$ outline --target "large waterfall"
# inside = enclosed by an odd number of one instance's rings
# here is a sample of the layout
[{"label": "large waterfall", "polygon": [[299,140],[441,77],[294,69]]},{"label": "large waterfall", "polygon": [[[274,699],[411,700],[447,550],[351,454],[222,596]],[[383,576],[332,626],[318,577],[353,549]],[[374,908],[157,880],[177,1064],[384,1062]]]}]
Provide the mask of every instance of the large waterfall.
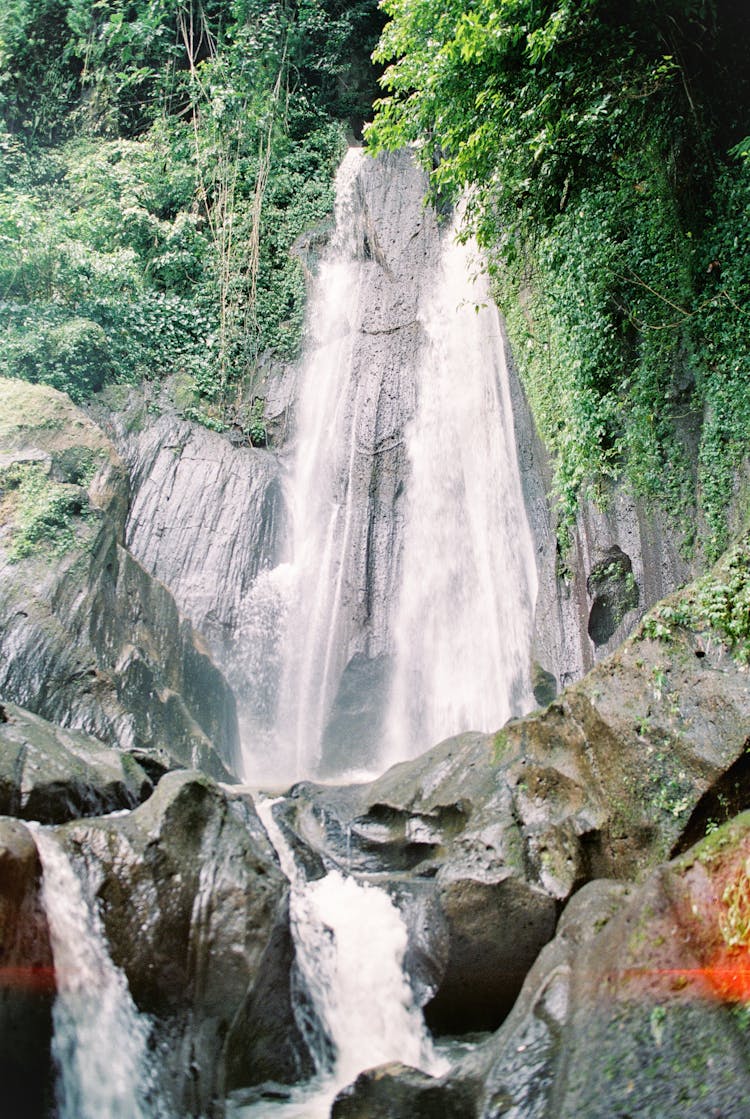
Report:
[{"label": "large waterfall", "polygon": [[492,730],[530,707],[529,663],[536,581],[533,550],[521,494],[501,328],[475,253],[457,243],[455,229],[422,204],[426,181],[407,153],[372,159],[352,148],[338,175],[335,229],[317,270],[311,302],[307,346],[295,403],[295,436],[287,488],[291,527],[285,564],[261,575],[252,592],[249,616],[258,613],[247,651],[261,669],[258,708],[262,715],[251,732],[247,769],[253,780],[287,781],[302,776],[326,777],[380,770],[464,729]]},{"label": "large waterfall", "polygon": [[529,657],[536,579],[532,542],[525,514],[516,454],[504,346],[499,322],[484,275],[473,275],[478,262],[469,248],[457,242],[454,228],[444,237],[439,270],[422,314],[425,340],[418,364],[416,413],[406,432],[409,462],[401,576],[393,623],[395,657],[384,760],[394,762],[421,752],[445,737],[469,729],[491,731],[531,705]]}]

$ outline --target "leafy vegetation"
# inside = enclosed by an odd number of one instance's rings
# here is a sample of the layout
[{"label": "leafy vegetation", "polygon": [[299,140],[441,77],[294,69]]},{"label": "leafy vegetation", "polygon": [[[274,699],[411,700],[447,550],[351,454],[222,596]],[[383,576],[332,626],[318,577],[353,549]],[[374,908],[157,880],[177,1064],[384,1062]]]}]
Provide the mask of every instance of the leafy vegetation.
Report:
[{"label": "leafy vegetation", "polygon": [[746,538],[733,545],[715,569],[674,600],[661,603],[644,620],[640,632],[644,637],[669,642],[684,628],[708,635],[714,633],[730,650],[739,664],[750,664],[750,541]]},{"label": "leafy vegetation", "polygon": [[109,382],[180,373],[192,381],[194,414],[218,427],[232,418],[240,389],[251,395],[262,357],[293,358],[300,343],[305,294],[302,270],[290,251],[298,234],[326,218],[332,207],[332,179],[349,131],[359,126],[372,97],[372,71],[364,64],[380,25],[375,0],[184,0],[176,4],[161,0],[12,0],[0,14],[0,322],[8,340],[0,360],[0,374],[53,385],[80,402]]},{"label": "leafy vegetation", "polygon": [[750,859],[746,861],[734,880],[729,882],[722,894],[722,900],[724,907],[719,916],[719,926],[722,937],[727,946],[734,949],[750,947]]},{"label": "leafy vegetation", "polygon": [[11,562],[16,562],[33,554],[42,546],[55,555],[61,555],[74,546],[75,538],[72,518],[86,513],[86,496],[78,486],[54,482],[48,477],[46,469],[36,463],[14,463],[0,472],[0,492],[10,495],[10,503],[13,507],[13,531],[8,553]]},{"label": "leafy vegetation", "polygon": [[524,382],[542,435],[555,456],[563,544],[583,493],[601,496],[603,480],[626,473],[637,493],[660,497],[677,514],[697,499],[709,530],[701,544],[712,557],[726,542],[725,513],[737,464],[750,450],[750,388],[748,311],[750,300],[750,142],[746,138],[750,87],[742,57],[750,15],[729,0],[640,0],[627,6],[611,0],[383,0],[389,18],[376,57],[388,65],[374,122],[366,135],[375,149],[414,142],[430,175],[433,198],[450,201],[469,190],[466,228],[485,248]]}]

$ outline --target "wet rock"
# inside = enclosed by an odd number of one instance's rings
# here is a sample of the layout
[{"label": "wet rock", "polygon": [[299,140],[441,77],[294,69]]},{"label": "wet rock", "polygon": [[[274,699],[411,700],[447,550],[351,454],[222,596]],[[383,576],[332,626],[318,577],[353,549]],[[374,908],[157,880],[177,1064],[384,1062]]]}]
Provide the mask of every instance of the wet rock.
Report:
[{"label": "wet rock", "polygon": [[[420,951],[435,962],[432,983],[420,984],[428,1019],[442,1031],[496,1027],[508,1011],[536,954],[553,934],[558,909],[586,882],[603,876],[629,881],[665,859],[704,812],[720,813],[723,774],[731,774],[732,799],[724,798],[724,810],[750,807],[750,769],[742,762],[750,737],[750,676],[718,640],[682,629],[666,643],[638,635],[542,711],[512,722],[495,735],[468,734],[446,741],[415,760],[395,766],[372,784],[335,789],[307,784],[296,786],[286,806],[287,824],[328,863],[382,878],[410,920],[430,896],[435,909]],[[405,903],[410,890],[420,905]]]},{"label": "wet rock", "polygon": [[515,1009],[493,1038],[461,1064],[451,1077],[475,1090],[478,1119],[514,1114],[536,1119],[599,1119],[603,1115],[637,1115],[646,1119],[702,1119],[707,1115],[741,1119],[750,1108],[750,1046],[744,1002],[750,989],[747,915],[750,815],[745,814],[654,874],[641,887],[599,882],[587,886],[569,903],[554,941],[545,948],[530,974]]},{"label": "wet rock", "polygon": [[125,972],[138,1009],[154,1016],[168,1084],[177,1106],[192,1114],[218,1114],[225,1090],[271,1079],[288,1082],[309,1071],[309,1061],[292,1015],[289,966],[291,953],[288,927],[287,884],[249,799],[223,790],[207,777],[185,771],[165,774],[149,801],[125,816],[67,824],[59,833],[80,873],[98,900],[112,958]]},{"label": "wet rock", "polygon": [[40,895],[41,866],[32,834],[17,820],[0,819],[0,1083],[2,1087],[3,1113],[18,1119],[43,1119],[48,1115],[52,1100],[51,1066],[52,1006],[55,985],[48,927]]},{"label": "wet rock", "polygon": [[356,655],[344,669],[323,736],[323,753],[331,776],[358,768],[366,769],[372,758],[377,756],[382,737],[382,716],[386,707],[391,679],[391,658],[384,656],[372,658]]},{"label": "wet rock", "polygon": [[260,570],[279,563],[284,521],[280,466],[273,454],[247,446],[235,447],[225,437],[167,412],[138,432],[129,432],[122,426],[116,436],[130,470],[132,498],[126,531],[126,545],[145,569],[171,591],[185,616],[201,631],[213,652],[241,692],[251,686],[233,656],[233,643],[250,620],[247,616],[248,593]]},{"label": "wet rock", "polygon": [[106,747],[100,741],[80,732],[66,730],[7,702],[2,707],[3,718],[0,722],[0,813],[48,824],[61,823],[84,816],[91,816],[134,807],[150,796],[153,786],[147,774],[131,756]]},{"label": "wet rock", "polygon": [[596,647],[604,645],[615,632],[627,613],[638,606],[640,594],[633,572],[632,560],[616,545],[608,549],[603,559],[594,566],[588,576],[586,585],[588,594],[593,598],[588,623],[588,633]]},{"label": "wet rock", "polygon": [[492,1028],[510,1011],[526,976],[541,948],[554,934],[558,909],[556,900],[543,890],[535,888],[510,874],[497,882],[479,881],[464,877],[438,883],[438,900],[446,922],[447,961],[437,992],[428,1005],[426,1015],[427,1024],[439,1033],[458,1033]]},{"label": "wet rock", "polygon": [[[126,470],[108,440],[64,395],[46,387],[0,382],[1,434],[15,467],[11,485],[0,502],[0,694],[47,719],[88,733],[121,750],[168,751],[174,763],[200,766],[223,779],[238,763],[239,742],[234,697],[191,625],[179,616],[175,602],[164,586],[152,579],[121,544],[128,493]],[[43,454],[50,470],[58,459],[69,474],[68,451],[81,478],[80,456],[87,457],[93,471],[76,512],[66,495],[71,487],[38,470],[32,480],[36,504],[30,506],[27,455]]]},{"label": "wet rock", "polygon": [[338,1094],[332,1107],[330,1119],[426,1119],[474,1119],[475,1113],[471,1094],[462,1083],[450,1084],[410,1067],[396,1063],[363,1072],[354,1083]]},{"label": "wet rock", "polygon": [[555,675],[545,669],[537,662],[533,662],[531,677],[532,690],[536,703],[541,707],[546,706],[554,700],[557,694],[557,681]]}]

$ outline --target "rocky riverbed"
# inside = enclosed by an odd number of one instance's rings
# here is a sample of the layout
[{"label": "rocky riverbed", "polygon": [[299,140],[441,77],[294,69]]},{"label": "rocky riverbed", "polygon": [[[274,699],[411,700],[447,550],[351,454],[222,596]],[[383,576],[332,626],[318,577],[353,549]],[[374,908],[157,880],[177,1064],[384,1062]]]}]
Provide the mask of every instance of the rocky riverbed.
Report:
[{"label": "rocky riverbed", "polygon": [[[385,888],[404,915],[409,934],[405,965],[415,995],[435,1033],[486,1036],[442,1078],[393,1065],[363,1073],[332,1106],[335,1119],[414,1116],[533,1119],[611,1115],[740,1119],[750,1112],[749,1054],[750,832],[750,677],[733,633],[704,604],[747,570],[746,541],[703,585],[678,592],[648,615],[623,645],[546,706],[489,734],[466,732],[367,783],[340,787],[299,783],[274,807],[275,816],[311,880],[334,868]],[[56,983],[32,827],[43,824],[65,852],[97,910],[113,962],[124,971],[137,1010],[148,1017],[164,1097],[173,1116],[222,1116],[229,1092],[273,1093],[310,1075],[314,1066],[298,1019],[286,878],[254,808],[255,790],[239,784],[237,723],[233,695],[201,636],[181,614],[170,592],[146,572],[125,546],[129,472],[101,430],[55,391],[3,381],[0,622],[0,1023],[3,1079],[16,1116],[43,1119],[53,1096],[53,1002]]]}]

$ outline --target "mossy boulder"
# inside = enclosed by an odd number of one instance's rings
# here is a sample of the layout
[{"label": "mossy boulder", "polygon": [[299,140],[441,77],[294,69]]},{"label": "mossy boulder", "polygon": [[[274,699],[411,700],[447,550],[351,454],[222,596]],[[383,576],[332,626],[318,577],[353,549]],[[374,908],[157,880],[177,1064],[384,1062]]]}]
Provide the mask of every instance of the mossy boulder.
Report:
[{"label": "mossy boulder", "polygon": [[744,814],[674,861],[657,869],[641,886],[599,881],[584,887],[567,906],[554,940],[540,955],[509,1018],[491,1040],[460,1064],[448,1080],[474,1089],[476,1119],[505,1114],[533,1114],[536,1119],[599,1119],[603,1115],[636,1115],[645,1119],[704,1119],[708,1115],[739,1119],[750,1112],[750,1035],[746,1002],[750,991],[750,814]]}]

